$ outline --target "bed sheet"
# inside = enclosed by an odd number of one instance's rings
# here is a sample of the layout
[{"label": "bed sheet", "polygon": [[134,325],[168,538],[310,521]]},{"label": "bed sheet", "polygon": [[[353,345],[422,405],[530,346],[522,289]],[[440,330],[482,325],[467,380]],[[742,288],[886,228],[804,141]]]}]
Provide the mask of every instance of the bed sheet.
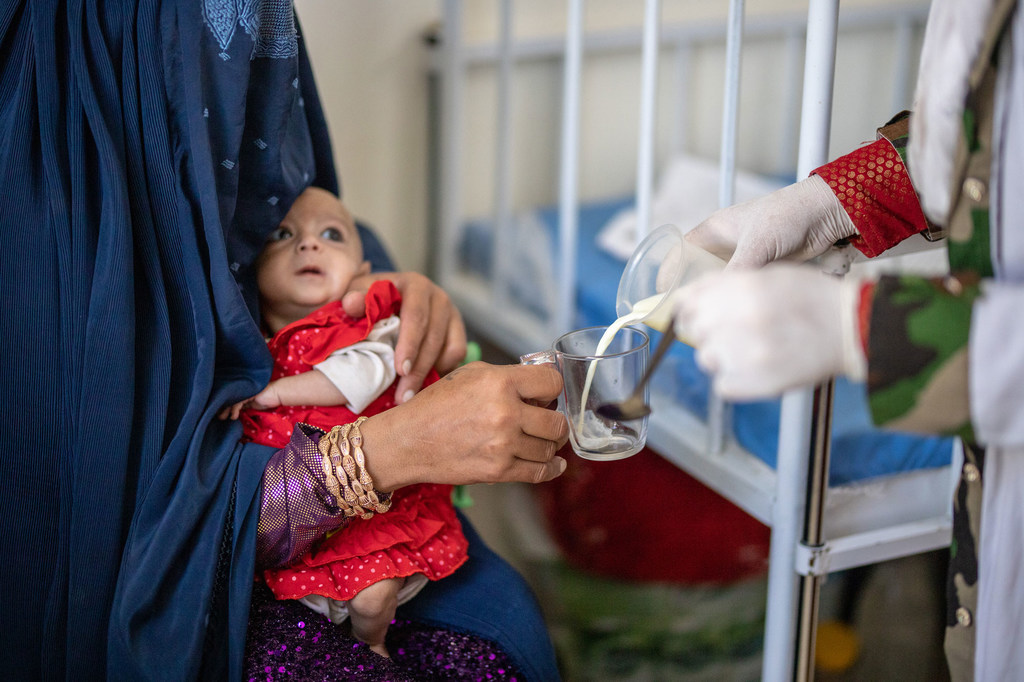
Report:
[{"label": "bed sheet", "polygon": [[[951,461],[952,439],[884,431],[875,428],[870,419],[864,385],[841,378],[836,381],[832,425],[832,453],[830,467],[830,485],[837,486],[893,473],[946,466]],[[615,301],[618,284],[625,262],[598,246],[597,234],[611,219],[634,202],[630,196],[591,202],[580,207],[578,220],[577,303],[575,326],[582,327],[608,324],[615,320]],[[557,207],[538,209],[527,222],[543,225],[545,236],[531,235],[528,241],[532,245],[517,257],[516,282],[509,283],[509,290],[538,314],[549,314],[542,302],[552,300],[551,291],[541,291],[541,282],[553,280],[554,242],[559,216]],[[695,365],[692,348],[676,342],[651,381],[655,389],[671,397],[702,419],[706,419],[709,394],[709,378]],[[734,436],[741,446],[773,468],[776,462],[780,409],[780,400],[733,404],[732,425]],[[485,277],[490,271],[490,241],[483,222],[469,224],[461,253],[466,262]],[[653,344],[657,342],[658,332],[651,332]]]}]

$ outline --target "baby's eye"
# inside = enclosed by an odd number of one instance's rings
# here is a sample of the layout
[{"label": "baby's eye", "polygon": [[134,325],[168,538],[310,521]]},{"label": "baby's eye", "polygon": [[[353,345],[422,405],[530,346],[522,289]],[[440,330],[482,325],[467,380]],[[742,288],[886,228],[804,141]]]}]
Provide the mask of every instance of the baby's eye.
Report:
[{"label": "baby's eye", "polygon": [[321,234],[321,237],[327,240],[342,242],[344,241],[344,236],[340,229],[330,227],[323,230]]},{"label": "baby's eye", "polygon": [[293,232],[288,228],[283,226],[277,228],[268,235],[267,240],[268,243],[281,241],[291,237]]}]

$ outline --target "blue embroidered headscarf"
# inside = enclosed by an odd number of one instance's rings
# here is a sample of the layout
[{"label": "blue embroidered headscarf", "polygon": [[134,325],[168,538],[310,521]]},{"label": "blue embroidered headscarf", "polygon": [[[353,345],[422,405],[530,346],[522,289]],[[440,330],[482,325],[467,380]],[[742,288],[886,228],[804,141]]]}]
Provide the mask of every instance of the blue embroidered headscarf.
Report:
[{"label": "blue embroidered headscarf", "polygon": [[[256,393],[269,379],[270,357],[253,317],[257,295],[250,266],[268,231],[278,224],[296,196],[311,183],[338,192],[326,126],[290,0],[15,0],[0,7],[0,221],[5,239],[0,254],[0,338],[3,417],[0,421],[0,536],[8,558],[0,578],[0,670],[33,679],[233,679],[240,675],[252,583],[261,476],[272,450],[238,443],[240,426],[215,418],[220,407]],[[532,679],[557,679],[554,658],[535,602],[522,580],[470,532],[472,562],[454,578],[432,585],[408,606],[408,615],[429,623],[479,634],[499,642]],[[385,266],[379,242],[362,230],[368,258]]]},{"label": "blue embroidered headscarf", "polygon": [[[215,419],[218,407],[257,391],[269,377],[267,350],[244,299],[256,300],[246,265],[298,193],[312,182],[337,191],[325,126],[289,0],[240,0],[105,2],[94,0],[23,0],[0,8],[0,103],[3,247],[0,258],[4,304],[0,310],[4,419],[0,420],[0,533],[10,558],[0,583],[2,669],[34,678],[104,678],[125,679],[224,677],[227,660],[240,660],[251,581],[260,476],[271,450],[238,444],[238,426]],[[209,631],[223,641],[204,641]]]}]

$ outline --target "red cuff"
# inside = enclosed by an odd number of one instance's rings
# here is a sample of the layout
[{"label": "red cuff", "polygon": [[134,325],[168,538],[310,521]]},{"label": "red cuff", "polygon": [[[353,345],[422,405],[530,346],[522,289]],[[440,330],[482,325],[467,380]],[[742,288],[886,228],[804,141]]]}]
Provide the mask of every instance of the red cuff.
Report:
[{"label": "red cuff", "polygon": [[849,241],[867,257],[874,257],[907,238],[926,229],[927,224],[905,166],[899,154],[889,141],[882,138],[820,167],[812,172],[826,181],[841,203],[860,234]]}]

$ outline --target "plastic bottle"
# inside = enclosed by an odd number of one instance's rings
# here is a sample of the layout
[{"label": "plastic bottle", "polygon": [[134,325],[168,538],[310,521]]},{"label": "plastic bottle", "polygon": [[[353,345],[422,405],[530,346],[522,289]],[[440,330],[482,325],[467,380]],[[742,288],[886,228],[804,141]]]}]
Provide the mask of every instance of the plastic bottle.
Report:
[{"label": "plastic bottle", "polygon": [[[666,224],[651,232],[638,246],[630,258],[621,276],[617,294],[616,309],[618,317],[640,315],[643,323],[655,330],[665,332],[671,319],[673,298],[681,287],[708,273],[720,271],[725,267],[725,261],[685,240],[682,232],[676,225]],[[686,338],[679,338],[686,344]]]}]

